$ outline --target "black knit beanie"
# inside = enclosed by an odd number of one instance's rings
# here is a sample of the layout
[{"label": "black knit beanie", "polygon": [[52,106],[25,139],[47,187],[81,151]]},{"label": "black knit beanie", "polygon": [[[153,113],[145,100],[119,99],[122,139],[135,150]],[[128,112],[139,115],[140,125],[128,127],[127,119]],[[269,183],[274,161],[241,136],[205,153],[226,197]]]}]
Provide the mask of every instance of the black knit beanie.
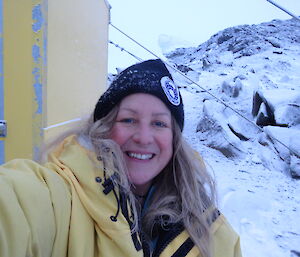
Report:
[{"label": "black knit beanie", "polygon": [[182,99],[178,87],[174,84],[173,79],[170,73],[163,62],[159,58],[154,60],[149,60],[130,66],[119,74],[104,94],[100,98],[96,105],[94,112],[94,122],[106,116],[112,109],[115,106],[126,96],[136,93],[145,93],[153,95],[159,98],[166,105],[177,122],[182,132],[183,129],[184,121],[184,113]]}]

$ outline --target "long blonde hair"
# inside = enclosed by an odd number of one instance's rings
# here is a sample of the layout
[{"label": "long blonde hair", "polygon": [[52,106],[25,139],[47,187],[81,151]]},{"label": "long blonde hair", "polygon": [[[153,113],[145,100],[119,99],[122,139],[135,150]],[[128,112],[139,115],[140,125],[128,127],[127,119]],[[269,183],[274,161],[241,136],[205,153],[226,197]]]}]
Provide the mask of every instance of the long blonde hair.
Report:
[{"label": "long blonde hair", "polygon": [[170,163],[160,175],[159,179],[156,180],[156,190],[151,203],[143,220],[144,228],[147,234],[151,234],[156,219],[157,222],[157,217],[162,217],[167,216],[170,223],[183,222],[185,228],[193,241],[200,251],[203,257],[211,256],[211,252],[210,243],[211,239],[210,230],[211,218],[209,212],[215,205],[215,187],[213,179],[208,172],[202,159],[187,143],[182,136],[179,126],[178,126],[174,119],[173,124],[173,145],[174,151],[172,159]]}]

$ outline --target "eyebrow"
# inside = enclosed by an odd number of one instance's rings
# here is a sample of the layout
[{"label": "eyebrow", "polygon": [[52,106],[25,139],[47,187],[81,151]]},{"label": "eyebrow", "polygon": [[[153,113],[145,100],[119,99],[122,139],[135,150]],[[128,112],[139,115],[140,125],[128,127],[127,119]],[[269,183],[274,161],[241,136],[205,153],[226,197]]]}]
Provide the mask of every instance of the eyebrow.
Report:
[{"label": "eyebrow", "polygon": [[[125,107],[123,107],[118,110],[123,111],[128,111],[135,114],[139,113],[135,110],[131,108]],[[165,112],[157,112],[159,113],[155,113],[151,116],[169,116],[167,117],[172,116],[168,114],[170,113]]]}]

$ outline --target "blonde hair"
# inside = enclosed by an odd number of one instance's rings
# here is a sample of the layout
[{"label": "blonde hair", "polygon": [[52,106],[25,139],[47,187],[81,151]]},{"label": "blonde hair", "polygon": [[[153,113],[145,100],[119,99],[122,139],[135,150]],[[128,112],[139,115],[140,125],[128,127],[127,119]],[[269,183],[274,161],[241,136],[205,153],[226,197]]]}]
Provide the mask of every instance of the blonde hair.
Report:
[{"label": "blonde hair", "polygon": [[[161,176],[156,181],[156,190],[151,203],[144,218],[143,222],[144,228],[147,234],[151,234],[156,219],[157,222],[157,217],[168,217],[168,223],[183,222],[185,228],[193,241],[200,251],[203,257],[207,257],[211,256],[211,250],[210,245],[211,237],[210,233],[211,215],[207,212],[215,206],[215,187],[213,179],[209,174],[202,159],[187,143],[182,136],[179,126],[178,126],[174,119],[173,124],[173,146],[174,150],[173,157],[169,164],[159,176]],[[165,221],[161,220],[162,224]]]},{"label": "blonde hair", "polygon": [[[79,138],[92,146],[95,153],[104,164],[109,172],[118,174],[114,183],[118,184],[123,192],[125,192],[132,207],[133,215],[133,232],[142,230],[150,239],[154,224],[157,223],[158,218],[168,217],[168,223],[182,222],[194,243],[199,249],[203,257],[211,257],[210,246],[210,215],[207,215],[208,208],[215,206],[215,189],[213,180],[207,171],[203,161],[199,155],[187,144],[183,138],[182,133],[175,119],[172,116],[173,138],[173,156],[170,162],[158,176],[155,183],[156,188],[146,213],[139,224],[139,218],[140,207],[132,191],[131,190],[132,186],[128,179],[128,175],[126,165],[119,145],[108,137],[115,121],[119,107],[115,106],[104,118],[94,122],[92,116],[86,124],[85,128],[76,132]],[[108,154],[108,148],[113,155]],[[66,133],[70,134],[75,131]]]}]

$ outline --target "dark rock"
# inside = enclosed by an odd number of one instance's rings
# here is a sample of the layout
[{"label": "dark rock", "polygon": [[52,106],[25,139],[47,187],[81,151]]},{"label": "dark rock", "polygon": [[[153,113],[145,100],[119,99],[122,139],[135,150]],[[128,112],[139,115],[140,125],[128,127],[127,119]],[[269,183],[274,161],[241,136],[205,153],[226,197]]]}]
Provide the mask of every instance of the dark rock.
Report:
[{"label": "dark rock", "polygon": [[224,34],[222,35],[218,38],[217,42],[219,45],[226,41],[227,41],[233,37],[233,35]]},{"label": "dark rock", "polygon": [[242,134],[234,130],[234,129],[229,123],[228,126],[234,135],[235,134],[240,140],[244,141],[248,141],[250,139],[246,137]]},{"label": "dark rock", "polygon": [[[252,114],[254,117],[257,116],[256,123],[258,125],[262,127],[265,126],[272,125],[276,125],[276,123],[274,113],[274,107],[266,100],[264,96],[258,92],[255,92],[253,96],[252,107]],[[265,107],[265,114],[263,111],[261,107]],[[263,102],[263,106],[262,104]]]},{"label": "dark rock", "polygon": [[185,74],[186,74],[190,71],[195,71],[193,69],[185,65],[176,65],[176,68]]},{"label": "dark rock", "polygon": [[293,257],[300,257],[300,251],[294,250],[292,250],[290,251],[292,255],[290,256]]}]

